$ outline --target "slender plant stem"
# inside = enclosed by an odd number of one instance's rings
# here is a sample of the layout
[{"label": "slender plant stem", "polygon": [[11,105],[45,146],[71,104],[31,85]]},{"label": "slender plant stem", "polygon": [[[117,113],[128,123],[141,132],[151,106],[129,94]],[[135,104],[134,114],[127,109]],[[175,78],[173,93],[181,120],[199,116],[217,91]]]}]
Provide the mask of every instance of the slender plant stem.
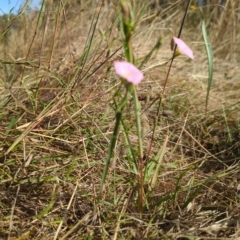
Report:
[{"label": "slender plant stem", "polygon": [[141,118],[140,103],[139,103],[137,94],[136,89],[137,88],[133,87],[133,96],[135,112],[136,123],[138,136],[138,140],[139,164],[138,163],[139,169],[139,206],[140,216],[142,215],[143,201],[143,150],[142,135]]},{"label": "slender plant stem", "polygon": [[111,140],[109,149],[107,158],[105,164],[101,181],[100,186],[99,194],[101,195],[102,194],[103,186],[105,182],[107,174],[109,167],[110,161],[113,155],[114,150],[115,148],[120,126],[122,114],[123,109],[126,104],[127,99],[129,90],[129,87],[127,87],[125,95],[118,107],[116,111],[116,116],[115,114],[116,120],[116,121],[113,134]]},{"label": "slender plant stem", "polygon": [[[162,97],[164,97],[165,91],[169,76],[172,66],[174,58],[175,58],[175,54],[177,47],[177,45],[175,44],[173,53],[167,73],[166,79],[164,83],[162,94]],[[182,31],[184,24],[186,20],[187,15],[191,2],[191,0],[188,0],[188,3],[183,17],[180,27],[178,35],[178,38],[182,37],[181,36]]]}]

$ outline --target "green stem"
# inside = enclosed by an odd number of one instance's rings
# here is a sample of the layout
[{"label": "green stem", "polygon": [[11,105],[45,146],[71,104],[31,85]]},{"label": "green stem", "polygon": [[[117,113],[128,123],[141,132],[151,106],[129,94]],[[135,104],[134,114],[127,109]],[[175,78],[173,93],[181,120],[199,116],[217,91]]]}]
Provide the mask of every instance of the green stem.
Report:
[{"label": "green stem", "polygon": [[127,87],[126,93],[124,97],[118,107],[116,111],[116,121],[113,134],[111,140],[109,149],[107,158],[106,160],[100,185],[100,189],[99,193],[101,196],[102,192],[103,186],[105,182],[107,174],[109,167],[110,161],[113,155],[113,153],[115,148],[120,126],[122,114],[123,109],[126,103],[129,91],[129,88]]},{"label": "green stem", "polygon": [[141,120],[140,105],[138,100],[137,91],[136,93],[136,89],[137,88],[133,87],[133,96],[135,112],[136,122],[137,127],[138,141],[139,155],[139,159],[142,160],[143,158],[143,152],[142,135]]},{"label": "green stem", "polygon": [[135,114],[137,128],[138,140],[139,164],[138,164],[139,182],[139,207],[140,217],[142,217],[143,201],[143,188],[144,182],[143,184],[144,179],[143,174],[143,148],[142,137],[141,118],[140,108],[140,104],[138,100],[137,91],[136,93],[136,89],[133,85],[133,95]]}]

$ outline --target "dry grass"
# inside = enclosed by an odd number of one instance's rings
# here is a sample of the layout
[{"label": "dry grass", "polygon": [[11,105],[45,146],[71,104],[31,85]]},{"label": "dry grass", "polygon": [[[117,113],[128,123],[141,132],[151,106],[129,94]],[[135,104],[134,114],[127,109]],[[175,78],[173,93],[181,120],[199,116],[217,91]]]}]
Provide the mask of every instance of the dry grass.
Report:
[{"label": "dry grass", "polygon": [[[184,57],[176,58],[168,84],[166,97],[163,101],[162,110],[171,110],[173,115],[160,117],[151,153],[145,167],[156,160],[157,153],[166,140],[168,142],[155,187],[151,188],[151,181],[154,170],[149,170],[144,187],[145,195],[144,210],[141,217],[138,207],[138,179],[133,170],[131,157],[126,148],[126,140],[123,129],[120,132],[114,157],[104,188],[104,193],[99,200],[99,185],[115,122],[113,96],[119,84],[119,80],[112,70],[112,61],[124,58],[118,30],[117,9],[112,3],[101,8],[93,0],[80,3],[67,1],[63,8],[60,1],[47,1],[41,12],[34,12],[18,16],[1,40],[0,49],[1,70],[0,87],[0,112],[1,116],[0,131],[0,239],[35,239],[219,239],[240,239],[239,224],[240,215],[239,186],[240,174],[239,87],[240,81],[239,60],[239,4],[233,0],[227,0],[224,6],[208,6],[204,7],[214,54],[214,76],[207,114],[204,113],[208,69],[207,59],[202,38],[199,14],[191,9],[182,37],[193,49],[196,58],[192,63]],[[148,152],[157,106],[153,102],[160,94],[165,80],[167,68],[163,63],[172,56],[169,45],[172,30],[176,35],[183,13],[183,1],[167,1],[163,7],[151,5],[138,15],[139,23],[133,41],[135,53],[139,59],[144,58],[161,35],[163,45],[149,60],[143,68],[145,78],[138,88],[139,99],[142,106],[142,120],[144,131],[144,152]],[[137,137],[130,103],[123,116],[134,151],[137,151]],[[142,10],[141,1],[135,1],[138,8]]]}]

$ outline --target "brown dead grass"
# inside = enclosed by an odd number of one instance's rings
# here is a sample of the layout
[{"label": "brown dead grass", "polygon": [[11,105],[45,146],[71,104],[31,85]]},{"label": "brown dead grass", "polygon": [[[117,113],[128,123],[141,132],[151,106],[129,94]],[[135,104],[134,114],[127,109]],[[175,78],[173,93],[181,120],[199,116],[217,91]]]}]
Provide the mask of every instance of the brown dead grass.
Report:
[{"label": "brown dead grass", "polygon": [[[33,14],[32,22],[23,17],[19,17],[28,27],[13,32],[7,36],[8,45],[1,45],[3,63],[1,73],[1,114],[0,135],[1,143],[0,168],[1,172],[0,187],[0,239],[29,239],[239,239],[239,231],[239,158],[239,77],[238,59],[235,46],[239,41],[239,35],[236,27],[238,7],[234,1],[227,1],[223,11],[218,20],[214,11],[208,19],[210,38],[213,43],[215,69],[212,89],[207,113],[204,112],[205,105],[207,72],[207,59],[202,40],[197,16],[191,11],[182,37],[193,49],[196,59],[191,63],[184,57],[180,57],[175,61],[167,87],[167,93],[163,103],[163,110],[171,110],[174,115],[160,118],[152,151],[149,161],[152,160],[168,135],[169,139],[161,170],[155,188],[151,190],[147,182],[145,188],[146,197],[143,215],[140,218],[137,200],[137,178],[131,169],[131,163],[128,154],[121,154],[125,146],[123,133],[120,134],[115,156],[116,164],[109,172],[102,199],[98,199],[99,185],[114,125],[112,98],[119,80],[110,68],[114,59],[123,59],[122,51],[117,51],[112,58],[107,58],[121,46],[117,26],[112,23],[116,16],[114,4],[106,5],[101,11],[91,50],[84,68],[79,65],[85,44],[89,36],[90,23],[99,8],[91,1],[80,6],[76,3],[65,6],[66,22],[62,11],[58,19],[54,12],[59,3],[55,1],[47,6],[42,16],[42,23],[36,28],[38,15]],[[178,4],[170,4],[161,9],[147,10],[133,40],[137,57],[143,58],[161,35],[163,46],[144,66],[145,79],[138,89],[144,115],[143,120],[145,131],[144,144],[146,153],[148,149],[154,119],[156,115],[156,105],[149,107],[153,100],[159,96],[165,79],[167,68],[163,63],[171,57],[169,45],[171,37],[169,28],[177,30],[183,12]],[[126,124],[131,126],[133,120],[130,108],[125,111]],[[129,135],[134,146],[136,142],[136,133],[134,128],[129,128]],[[15,118],[16,122],[6,135],[6,129]],[[9,150],[19,136],[23,136],[13,149]],[[191,25],[192,18],[196,18],[196,27]],[[37,28],[36,35],[32,47],[30,46]],[[11,88],[7,88],[8,82],[12,83]]]}]

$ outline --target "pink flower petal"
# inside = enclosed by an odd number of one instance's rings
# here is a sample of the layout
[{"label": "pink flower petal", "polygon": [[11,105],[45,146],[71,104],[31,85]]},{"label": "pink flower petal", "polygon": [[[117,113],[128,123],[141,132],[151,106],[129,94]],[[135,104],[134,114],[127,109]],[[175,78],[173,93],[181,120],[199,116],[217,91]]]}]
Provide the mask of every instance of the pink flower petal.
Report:
[{"label": "pink flower petal", "polygon": [[131,63],[124,61],[115,61],[114,63],[114,67],[117,74],[121,77],[125,79],[129,82],[135,85],[136,85],[142,81],[144,77],[142,72]]},{"label": "pink flower petal", "polygon": [[183,54],[184,54],[193,60],[194,58],[193,52],[192,51],[180,38],[174,37],[173,37],[175,44],[177,44],[179,51]]}]

